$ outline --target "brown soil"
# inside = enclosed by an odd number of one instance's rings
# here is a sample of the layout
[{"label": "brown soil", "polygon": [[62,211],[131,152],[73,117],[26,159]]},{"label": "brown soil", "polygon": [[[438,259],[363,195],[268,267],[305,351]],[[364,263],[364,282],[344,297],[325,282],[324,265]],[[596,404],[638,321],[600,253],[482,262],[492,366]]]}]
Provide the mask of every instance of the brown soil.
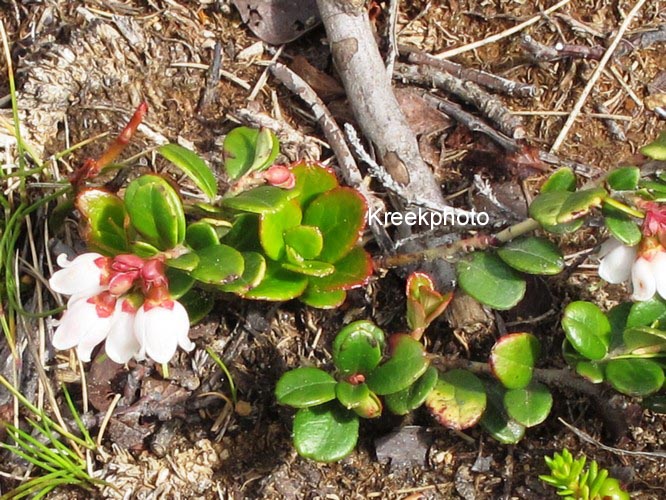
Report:
[{"label": "brown soil", "polygon": [[[404,330],[403,280],[391,273],[350,294],[342,310],[322,312],[306,308],[299,303],[269,304],[220,299],[212,315],[191,331],[198,348],[189,355],[180,354],[172,364],[171,382],[164,382],[157,367],[129,366],[141,395],[158,393],[134,420],[115,419],[106,431],[103,452],[94,463],[98,476],[114,484],[95,494],[100,497],[131,498],[554,498],[536,477],[546,472],[543,458],[565,447],[596,460],[629,486],[635,498],[665,498],[666,460],[625,455],[582,440],[558,421],[559,417],[602,442],[623,450],[654,451],[666,449],[666,419],[623,399],[629,420],[627,433],[613,442],[596,407],[577,394],[555,390],[555,407],[546,423],[528,431],[526,438],[515,446],[501,446],[476,427],[462,435],[441,428],[422,411],[403,421],[386,417],[363,425],[358,450],[339,464],[322,465],[297,457],[290,442],[291,410],[276,405],[272,390],[280,374],[301,364],[323,365],[330,362],[330,342],[341,325],[357,319],[372,319],[389,333]],[[305,136],[305,143],[282,142],[286,159],[332,157],[306,106],[270,77],[252,103],[248,102],[249,91],[259,81],[275,48],[264,47],[263,53],[243,59],[243,50],[258,42],[228,2],[112,1],[56,2],[5,2],[0,15],[9,36],[25,135],[44,159],[105,131],[115,135],[135,107],[145,98],[151,111],[124,157],[144,151],[162,138],[191,146],[219,170],[223,135],[239,123],[238,111],[244,108],[280,116]],[[665,123],[642,105],[649,86],[666,66],[664,42],[612,59],[559,152],[559,157],[591,167],[591,174],[635,161],[638,148],[658,135]],[[562,307],[575,297],[614,303],[625,290],[602,285],[583,265],[563,278],[535,282],[533,296],[549,297],[545,304],[530,300],[519,313],[442,318],[427,332],[432,349],[482,361],[505,322],[553,311],[537,321],[518,326],[539,335],[544,345],[543,366],[561,367],[559,317]],[[553,62],[530,62],[517,34],[454,58],[459,63],[539,86],[537,98],[501,98],[511,109],[537,113],[524,117],[528,144],[547,151],[567,118],[537,112],[571,110],[597,62],[568,58]],[[401,2],[398,24],[399,40],[433,54],[501,32],[549,7],[551,2],[484,2],[459,0],[447,2]],[[509,189],[521,203],[534,192],[545,173],[506,159],[487,139],[450,124],[422,145],[446,192],[461,207],[478,201],[466,196],[476,173],[491,181],[498,191]],[[524,32],[543,44],[607,45],[633,3],[604,0],[580,0],[537,22]],[[392,467],[375,459],[375,439],[407,424],[424,427],[431,439],[422,464]],[[86,374],[91,404],[104,415],[110,394],[123,390],[129,372],[112,367],[91,367]],[[285,46],[280,58],[286,62],[301,54],[315,66],[334,75],[321,26]],[[50,164],[48,177],[56,180],[105,148],[109,138],[97,140]],[[80,373],[67,357],[47,350],[49,375],[69,384],[80,400]],[[231,371],[244,406],[232,412],[214,392],[228,393],[228,383],[204,351],[207,346],[220,355]],[[666,16],[662,2],[649,0],[632,24],[629,32],[665,26]],[[216,40],[221,43],[223,76],[205,106],[200,105]],[[594,104],[604,103],[626,135],[625,141],[611,137],[606,122],[591,115]],[[588,230],[565,242],[569,254],[594,247],[598,232]],[[75,246],[80,245],[73,221],[54,239]],[[53,498],[88,498],[90,493],[61,489]],[[150,155],[143,155],[138,163],[157,169],[165,168]],[[22,464],[9,460],[0,469],[18,475]],[[0,78],[0,96],[8,93],[4,61]],[[3,493],[17,482],[1,477]],[[381,30],[386,16],[381,12],[376,22]],[[35,388],[36,375],[23,389]]]}]

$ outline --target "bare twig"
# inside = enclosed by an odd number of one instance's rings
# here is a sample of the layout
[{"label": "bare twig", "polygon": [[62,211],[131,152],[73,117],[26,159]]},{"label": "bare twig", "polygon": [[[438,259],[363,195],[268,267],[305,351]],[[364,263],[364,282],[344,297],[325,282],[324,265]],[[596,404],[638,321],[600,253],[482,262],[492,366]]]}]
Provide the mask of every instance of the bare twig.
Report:
[{"label": "bare twig", "polygon": [[521,119],[510,112],[501,101],[479,87],[476,83],[461,80],[452,75],[428,66],[417,66],[398,63],[396,67],[396,76],[405,80],[423,85],[434,86],[456,96],[473,105],[497,125],[500,131],[510,137],[517,139],[525,137],[526,133]]},{"label": "bare twig", "polygon": [[591,46],[557,43],[553,46],[548,46],[538,42],[528,35],[521,36],[521,46],[529,52],[532,56],[532,60],[539,62],[553,61],[569,57],[583,59],[587,59],[600,60],[603,56],[604,52],[604,48],[600,46]]},{"label": "bare twig", "polygon": [[214,48],[213,59],[211,64],[208,69],[206,85],[197,106],[197,112],[201,113],[209,104],[213,99],[217,90],[220,79],[221,61],[221,49],[222,45],[220,40],[216,40]]},{"label": "bare twig", "polygon": [[460,79],[473,82],[495,91],[501,92],[507,95],[521,97],[535,97],[537,94],[537,89],[534,85],[526,84],[507,79],[497,75],[483,71],[464,67],[456,63],[443,59],[439,59],[425,53],[403,46],[400,47],[401,52],[409,51],[408,62],[415,64],[425,64],[433,66],[447,72]]},{"label": "bare twig", "polygon": [[456,48],[439,53],[435,57],[443,59],[452,57],[468,51],[473,50],[488,44],[495,42],[519,32],[528,27],[536,23],[549,14],[559,9],[569,3],[572,0],[561,0],[561,1],[530,19],[513,27],[481,40]]},{"label": "bare twig", "polygon": [[398,12],[399,8],[399,0],[390,0],[389,5],[389,14],[387,26],[387,40],[388,38],[386,61],[386,73],[390,79],[392,78],[395,62],[398,52],[397,34],[396,33]]},{"label": "bare twig", "polygon": [[645,0],[638,0],[632,9],[627,15],[620,27],[613,41],[607,49],[594,72],[588,81],[581,95],[575,105],[560,133],[551,147],[551,152],[556,152],[563,143],[580,112],[586,100],[613,54],[622,39],[622,37],[634,18],[645,3]]}]

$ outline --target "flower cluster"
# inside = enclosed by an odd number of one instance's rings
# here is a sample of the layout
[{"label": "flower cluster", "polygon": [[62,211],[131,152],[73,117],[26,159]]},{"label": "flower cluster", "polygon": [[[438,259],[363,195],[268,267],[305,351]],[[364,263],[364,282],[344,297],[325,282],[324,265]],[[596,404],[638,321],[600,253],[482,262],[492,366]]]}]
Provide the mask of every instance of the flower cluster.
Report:
[{"label": "flower cluster", "polygon": [[76,347],[79,356],[82,361],[90,361],[92,351],[100,342],[105,341],[105,350],[110,359],[118,363],[125,363],[133,357],[139,361],[149,357],[160,363],[167,363],[173,356],[178,346],[187,351],[191,351],[195,345],[188,339],[189,317],[184,307],[170,296],[162,261],[158,259],[145,260],[133,255],[119,255],[113,258],[94,253],[85,253],[70,261],[62,253],[56,260],[62,269],[54,273],[49,282],[51,289],[55,292],[70,296],[66,310],[59,322],[53,338],[53,347],[62,350]]},{"label": "flower cluster", "polygon": [[651,299],[656,293],[666,300],[666,246],[666,210],[653,203],[647,203],[645,217],[642,228],[643,237],[638,245],[628,246],[613,238],[604,243],[599,254],[601,261],[599,268],[599,276],[610,283],[621,283],[631,278],[633,288],[632,301],[645,301]]}]

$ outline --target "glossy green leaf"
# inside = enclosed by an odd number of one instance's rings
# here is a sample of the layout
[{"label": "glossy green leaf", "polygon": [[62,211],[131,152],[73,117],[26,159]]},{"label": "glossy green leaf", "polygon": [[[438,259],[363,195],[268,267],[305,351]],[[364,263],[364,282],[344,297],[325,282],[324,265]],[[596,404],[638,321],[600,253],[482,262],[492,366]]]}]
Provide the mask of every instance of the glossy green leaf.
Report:
[{"label": "glossy green leaf", "polygon": [[640,176],[640,169],[636,167],[624,167],[613,170],[607,177],[607,183],[611,189],[616,191],[631,190],[636,190]]},{"label": "glossy green leaf", "polygon": [[574,348],[568,340],[564,337],[562,344],[562,355],[564,359],[569,366],[574,367],[579,363],[584,361],[588,361],[588,358],[584,357],[577,351]]},{"label": "glossy green leaf", "polygon": [[296,273],[312,277],[317,277],[319,278],[329,276],[335,272],[335,265],[325,262],[309,260],[308,261],[304,261],[295,264],[288,262],[281,263],[283,268]]},{"label": "glossy green leaf", "polygon": [[369,397],[371,391],[365,383],[356,384],[352,384],[346,381],[339,381],[336,386],[336,396],[339,402],[347,409],[352,409],[360,405],[365,399]]},{"label": "glossy green leaf", "polygon": [[268,261],[266,265],[265,275],[260,284],[243,294],[243,297],[260,300],[277,301],[286,301],[300,296],[305,290],[308,284],[308,277],[283,269],[279,263]]},{"label": "glossy green leaf", "polygon": [[554,172],[544,183],[541,188],[540,193],[544,193],[562,191],[566,191],[571,192],[575,191],[576,185],[576,177],[572,169],[568,167],[563,167]]},{"label": "glossy green leaf", "polygon": [[664,371],[660,364],[655,361],[647,359],[616,359],[608,362],[606,366],[606,377],[608,381],[617,391],[630,396],[646,396],[655,393],[660,390],[664,383]]},{"label": "glossy green leaf", "polygon": [[317,196],[306,209],[303,215],[303,224],[318,227],[323,237],[323,248],[318,258],[326,262],[335,263],[340,260],[350,252],[357,243],[365,227],[367,207],[365,200],[359,192],[353,189],[345,187],[339,187]]},{"label": "glossy green leaf", "polygon": [[524,437],[525,431],[525,426],[512,419],[508,414],[504,406],[503,398],[506,391],[498,384],[486,384],[487,404],[486,409],[479,423],[494,439],[503,444],[514,444],[520,441]]},{"label": "glossy green leaf", "polygon": [[255,252],[243,252],[242,255],[244,262],[244,267],[242,275],[237,279],[229,283],[219,286],[221,291],[239,294],[243,294],[256,287],[260,284],[265,277],[267,265],[264,256]]},{"label": "glossy green leaf", "polygon": [[661,319],[666,319],[666,303],[657,293],[653,297],[646,301],[635,302],[631,307],[626,323],[626,327],[630,328],[642,326],[648,326]]},{"label": "glossy green leaf", "polygon": [[189,252],[179,256],[178,258],[167,259],[166,264],[167,266],[179,269],[185,271],[191,271],[197,267],[199,263],[199,258],[197,254],[193,252]]},{"label": "glossy green leaf", "polygon": [[316,197],[320,194],[338,187],[339,184],[335,175],[331,169],[314,163],[302,162],[291,167],[296,180],[294,191],[298,193],[297,198],[304,208]]},{"label": "glossy green leaf", "polygon": [[84,238],[91,249],[96,250],[105,255],[115,255],[128,252],[129,246],[125,228],[128,223],[128,218],[124,203],[119,197],[101,189],[85,189],[78,194],[76,200],[76,206],[86,223],[84,230]]},{"label": "glossy green leaf", "polygon": [[275,392],[276,398],[280,404],[288,405],[297,408],[303,408],[323,404],[336,398],[336,380],[328,373],[320,369],[312,367],[300,367],[282,374],[276,385]]},{"label": "glossy green leaf", "polygon": [[214,199],[217,193],[217,185],[215,177],[213,173],[204,160],[193,152],[183,147],[176,144],[167,144],[158,148],[158,152],[166,159],[184,172],[210,200]]},{"label": "glossy green leaf", "polygon": [[219,244],[219,238],[215,229],[211,224],[203,221],[198,221],[187,226],[186,233],[186,238],[185,240],[188,245],[195,250],[198,250],[210,246]]},{"label": "glossy green leaf", "polygon": [[390,340],[393,347],[391,356],[387,361],[372,371],[365,380],[369,388],[378,395],[385,395],[400,391],[408,387],[416,381],[428,368],[430,361],[426,355],[423,345],[408,335],[396,335]]},{"label": "glossy green leaf", "polygon": [[372,322],[365,320],[361,320],[349,324],[339,331],[334,340],[332,347],[333,362],[338,370],[345,376],[355,374],[367,374],[377,367],[381,359],[385,341],[383,331]]},{"label": "glossy green leaf", "polygon": [[642,406],[656,413],[666,414],[666,394],[657,394],[644,398],[641,402]]},{"label": "glossy green leaf", "polygon": [[598,360],[603,358],[608,352],[610,342],[611,326],[607,317],[596,305],[589,302],[577,301],[569,304],[565,309],[562,321],[562,326],[571,345],[581,354],[591,360]]},{"label": "glossy green leaf", "polygon": [[494,375],[501,381],[504,386],[510,389],[522,388],[528,385],[532,378],[534,365],[539,355],[540,348],[538,339],[530,333],[516,333],[502,336],[495,344],[491,351],[489,362]]},{"label": "glossy green leaf", "polygon": [[358,439],[359,420],[357,415],[350,411],[343,408],[338,403],[327,403],[327,404],[299,410],[295,417],[293,427],[293,435],[294,445],[299,455],[321,462],[333,462],[343,459],[353,451]]},{"label": "glossy green leaf", "polygon": [[161,250],[168,250],[181,243],[185,236],[185,218],[182,204],[177,193],[165,179],[156,175],[144,175],[130,182],[125,192],[125,205],[132,225],[144,238],[148,243]]},{"label": "glossy green leaf", "polygon": [[437,383],[426,399],[425,405],[442,426],[456,430],[463,430],[473,426],[480,421],[486,407],[487,398],[483,384],[478,377],[466,370],[455,369],[439,375]]},{"label": "glossy green leaf", "polygon": [[616,305],[609,310],[606,315],[611,326],[611,338],[609,350],[615,349],[622,344],[623,340],[622,338],[623,332],[628,325],[627,324],[628,319],[632,306],[632,302],[625,302]]},{"label": "glossy green leaf", "polygon": [[301,223],[302,215],[301,208],[296,200],[291,200],[283,205],[281,209],[275,212],[262,214],[260,219],[259,232],[259,237],[263,250],[269,258],[277,261],[282,259],[285,254],[285,247],[284,232],[289,229],[296,227]]},{"label": "glossy green leaf", "polygon": [[613,236],[624,244],[631,246],[638,244],[642,238],[642,234],[638,225],[629,216],[612,206],[604,204],[602,210],[605,225]]},{"label": "glossy green leaf", "polygon": [[274,186],[260,186],[247,191],[244,191],[237,195],[223,200],[223,204],[227,207],[252,213],[263,214],[275,212],[279,211],[294,195],[288,191]]},{"label": "glossy green leaf", "polygon": [[604,373],[603,366],[596,362],[586,361],[581,361],[576,364],[576,373],[582,377],[595,384],[600,383],[604,381]]},{"label": "glossy green leaf", "polygon": [[407,311],[406,315],[408,324],[412,331],[423,330],[443,312],[453,298],[452,292],[442,295],[434,289],[434,284],[432,280],[427,274],[415,272],[408,277],[406,288],[407,302]]},{"label": "glossy green leaf", "polygon": [[367,398],[361,401],[359,405],[353,408],[354,412],[361,417],[366,419],[377,418],[381,416],[383,408],[383,404],[378,396],[372,392],[370,392]]},{"label": "glossy green leaf", "polygon": [[558,247],[548,240],[544,238],[536,237],[525,237],[515,239],[498,249],[497,253],[502,260],[515,269],[529,274],[546,275],[552,275],[560,273],[564,267],[564,260],[561,252]]},{"label": "glossy green leaf", "polygon": [[644,155],[650,158],[655,160],[666,161],[666,131],[662,131],[656,140],[642,147],[639,151]]},{"label": "glossy green leaf", "polygon": [[387,407],[392,413],[399,415],[404,415],[414,410],[422,405],[437,382],[438,378],[438,372],[434,367],[430,366],[419,379],[410,386],[398,392],[386,395],[384,399]]},{"label": "glossy green leaf", "polygon": [[193,288],[179,298],[179,302],[184,306],[187,311],[190,323],[191,324],[196,324],[207,316],[213,308],[215,304],[214,296],[208,292],[200,289]]},{"label": "glossy green leaf", "polygon": [[198,251],[199,263],[197,267],[191,272],[191,276],[203,283],[218,285],[222,285],[238,279],[242,276],[244,269],[244,260],[240,252],[229,246],[220,244],[204,248]]},{"label": "glossy green leaf", "polygon": [[319,228],[312,226],[299,225],[285,230],[283,235],[285,244],[292,248],[300,256],[304,259],[316,259],[320,254],[323,248],[323,237]]},{"label": "glossy green leaf", "polygon": [[539,195],[533,200],[529,207],[529,215],[543,226],[553,226],[558,224],[558,216],[563,205],[572,194],[571,192],[558,190],[546,192]]},{"label": "glossy green leaf", "polygon": [[480,302],[493,308],[502,310],[509,309],[516,305],[524,296],[526,285],[525,281],[511,268],[495,255],[487,252],[474,252],[469,259],[461,260],[456,267],[460,287],[469,295]]},{"label": "glossy green leaf", "polygon": [[274,160],[279,152],[279,141],[269,129],[253,129],[246,127],[237,127],[229,132],[225,138],[223,145],[224,159],[224,165],[228,175],[234,181],[250,171],[261,170],[269,166]]},{"label": "glossy green leaf", "polygon": [[169,290],[170,294],[173,299],[178,299],[190,290],[196,281],[186,272],[173,268],[166,267],[166,274],[169,284]]},{"label": "glossy green leaf", "polygon": [[599,187],[581,190],[571,193],[569,197],[565,200],[560,209],[557,219],[557,224],[566,223],[579,218],[588,213],[593,208],[600,207],[603,200],[608,194],[605,189]]},{"label": "glossy green leaf", "polygon": [[343,290],[335,290],[327,292],[323,292],[308,288],[299,298],[300,301],[311,307],[322,309],[331,309],[339,307],[345,300],[347,293]]},{"label": "glossy green leaf", "polygon": [[508,390],[504,396],[504,404],[508,414],[512,418],[517,422],[527,427],[535,426],[543,422],[547,417],[552,407],[553,400],[552,395],[545,385],[534,382],[525,388]]},{"label": "glossy green leaf", "polygon": [[335,263],[335,272],[328,276],[319,278],[315,277],[310,278],[310,286],[315,291],[322,291],[349,290],[365,284],[373,271],[373,265],[371,256],[362,248],[358,247],[350,252],[342,259]]},{"label": "glossy green leaf", "polygon": [[242,213],[235,217],[230,230],[222,239],[223,242],[242,252],[247,251],[253,251],[260,252],[263,250],[259,241],[259,222],[260,216],[253,213]]},{"label": "glossy green leaf", "polygon": [[130,246],[130,253],[142,258],[149,258],[157,256],[160,252],[160,250],[148,243],[141,241],[134,241]]},{"label": "glossy green leaf", "polygon": [[647,357],[661,353],[666,353],[666,332],[648,327],[636,327],[629,328],[623,332],[624,348],[627,353],[637,356],[643,356]]}]

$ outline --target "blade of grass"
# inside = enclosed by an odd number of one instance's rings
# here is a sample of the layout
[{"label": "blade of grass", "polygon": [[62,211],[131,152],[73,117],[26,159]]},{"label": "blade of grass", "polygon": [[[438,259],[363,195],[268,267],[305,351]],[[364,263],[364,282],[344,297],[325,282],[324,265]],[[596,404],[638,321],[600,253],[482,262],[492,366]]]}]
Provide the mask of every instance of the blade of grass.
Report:
[{"label": "blade of grass", "polygon": [[237,392],[234,381],[228,369],[224,363],[214,351],[210,348],[206,346],[206,351],[209,355],[221,369],[227,378],[229,385],[232,401],[234,402],[234,406],[237,402]]}]

